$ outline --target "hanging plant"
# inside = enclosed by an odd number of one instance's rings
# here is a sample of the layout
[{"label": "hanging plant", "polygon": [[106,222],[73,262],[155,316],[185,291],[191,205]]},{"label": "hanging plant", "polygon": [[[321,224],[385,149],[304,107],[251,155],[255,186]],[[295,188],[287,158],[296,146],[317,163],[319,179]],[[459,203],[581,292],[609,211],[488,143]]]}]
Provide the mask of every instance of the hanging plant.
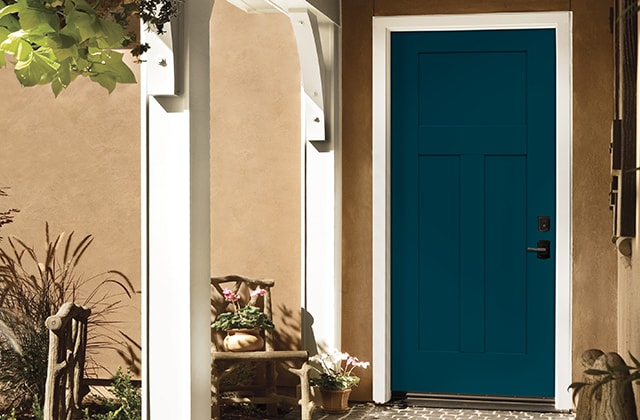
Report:
[{"label": "hanging plant", "polygon": [[87,77],[112,92],[118,83],[136,83],[132,70],[122,60],[123,54],[115,49],[130,48],[134,56],[139,56],[150,47],[137,43],[136,34],[127,30],[132,18],[140,18],[146,23],[149,29],[162,34],[165,26],[177,12],[177,0],[99,0],[92,2],[85,0],[0,0],[0,68],[7,65],[5,53],[10,56],[9,61],[13,63],[16,76],[23,86],[50,85],[56,96],[79,76]]}]

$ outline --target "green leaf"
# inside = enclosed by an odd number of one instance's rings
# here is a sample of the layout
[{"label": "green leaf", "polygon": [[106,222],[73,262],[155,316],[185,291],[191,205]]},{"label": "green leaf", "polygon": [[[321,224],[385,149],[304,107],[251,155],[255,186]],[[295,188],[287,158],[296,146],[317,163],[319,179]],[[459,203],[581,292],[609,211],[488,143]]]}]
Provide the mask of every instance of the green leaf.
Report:
[{"label": "green leaf", "polygon": [[93,81],[98,83],[106,89],[111,93],[112,93],[116,86],[116,81],[114,77],[110,75],[105,73],[100,73],[102,74],[91,75],[90,78]]},{"label": "green leaf", "polygon": [[67,24],[60,33],[71,36],[79,42],[83,42],[98,35],[95,24],[97,18],[95,14],[91,14],[81,11],[74,10],[67,14],[66,19]]},{"label": "green leaf", "polygon": [[74,4],[76,10],[82,11],[91,14],[96,14],[95,11],[94,7],[92,7],[89,3],[84,0],[73,0],[73,4]]},{"label": "green leaf", "polygon": [[61,92],[66,86],[63,86],[62,83],[60,83],[59,79],[54,79],[51,83],[52,92],[53,92],[56,99]]},{"label": "green leaf", "polygon": [[16,31],[20,29],[20,25],[16,17],[11,13],[11,9],[7,9],[6,3],[0,0],[0,26],[5,28],[12,32]]},{"label": "green leaf", "polygon": [[0,51],[3,51],[12,55],[19,61],[23,61],[28,60],[30,56],[33,51],[33,49],[29,42],[26,41],[22,38],[27,34],[21,30],[8,34],[6,39],[0,44]]},{"label": "green leaf", "polygon": [[135,83],[136,81],[135,76],[131,70],[122,60],[123,54],[112,50],[104,50],[89,48],[88,60],[93,63],[91,67],[93,72],[97,74],[107,74],[117,82],[120,83]]},{"label": "green leaf", "polygon": [[[9,30],[5,28],[0,26],[0,44],[4,41],[5,41],[10,32],[9,31]],[[4,51],[0,49],[0,68],[5,67],[6,63]]]},{"label": "green leaf", "polygon": [[55,77],[54,78],[51,83],[52,90],[55,96],[57,97],[63,89],[67,88],[77,75],[77,73],[72,72],[71,65],[72,59],[70,58],[61,62]]},{"label": "green leaf", "polygon": [[119,25],[117,23],[100,18],[97,19],[97,25],[103,35],[97,37],[97,46],[101,48],[116,48],[121,47],[123,42],[125,38],[125,34],[123,28]]},{"label": "green leaf", "polygon": [[54,32],[60,29],[60,20],[55,10],[46,8],[44,6],[41,2],[34,0],[18,0],[16,4],[21,8],[18,12],[20,26],[26,30],[36,30],[43,33]]},{"label": "green leaf", "polygon": [[29,58],[23,61],[19,61],[15,66],[15,72],[20,82],[24,86],[34,86],[38,84],[46,84],[51,82],[55,77],[58,69],[60,65],[49,56],[50,50],[46,51],[47,49],[43,48],[37,51],[33,51]]},{"label": "green leaf", "polygon": [[122,43],[125,38],[125,33],[121,26],[116,23],[100,18],[94,14],[89,14],[83,11],[74,10],[68,14],[66,20],[68,25],[60,32],[68,36],[71,36],[80,42],[89,41],[91,46],[102,48],[114,48],[121,47]]},{"label": "green leaf", "polygon": [[0,10],[0,18],[4,18],[5,16],[9,16],[17,13],[21,10],[20,6],[16,3],[17,4],[13,4],[6,6],[5,6],[1,9]]},{"label": "green leaf", "polygon": [[66,36],[59,33],[52,33],[43,38],[41,44],[52,49],[57,59],[61,62],[69,58],[76,58],[79,56],[78,45],[72,37]]}]

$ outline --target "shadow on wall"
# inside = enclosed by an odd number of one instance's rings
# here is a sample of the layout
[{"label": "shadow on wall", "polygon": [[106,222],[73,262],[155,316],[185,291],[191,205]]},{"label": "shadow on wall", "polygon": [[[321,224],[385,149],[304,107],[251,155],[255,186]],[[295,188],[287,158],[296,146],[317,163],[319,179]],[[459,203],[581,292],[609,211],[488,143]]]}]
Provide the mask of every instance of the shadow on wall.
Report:
[{"label": "shadow on wall", "polygon": [[[314,317],[303,308],[300,309],[301,317],[301,327],[299,327],[295,321],[298,314],[294,310],[289,308],[285,305],[279,305],[278,312],[280,318],[277,322],[275,338],[275,343],[276,349],[283,350],[297,350],[301,348],[308,351],[310,356],[317,354],[317,344],[313,330]],[[279,324],[283,328],[278,328]]]},{"label": "shadow on wall", "polygon": [[[298,350],[301,348],[308,351],[310,356],[312,356],[317,353],[317,346],[312,328],[313,322],[313,317],[305,309],[301,308],[300,311],[294,310],[285,305],[279,305],[277,311],[276,328],[274,338],[274,345],[277,350]],[[279,366],[278,371],[279,381],[281,385],[295,386],[299,381],[297,377]],[[300,313],[301,317],[301,327],[297,322]]]}]

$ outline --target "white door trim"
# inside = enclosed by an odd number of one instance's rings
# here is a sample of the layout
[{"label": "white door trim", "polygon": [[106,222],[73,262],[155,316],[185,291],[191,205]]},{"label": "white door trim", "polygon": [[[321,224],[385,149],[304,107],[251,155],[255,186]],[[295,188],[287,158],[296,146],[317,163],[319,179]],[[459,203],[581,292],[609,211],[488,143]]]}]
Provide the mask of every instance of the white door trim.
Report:
[{"label": "white door trim", "polygon": [[552,28],[556,30],[557,71],[556,76],[557,133],[556,156],[556,239],[555,254],[556,258],[555,373],[555,404],[557,409],[570,409],[571,398],[567,388],[571,381],[571,187],[572,103],[572,12],[538,12],[532,13],[513,13],[413,16],[373,17],[373,173],[372,177],[373,193],[373,361],[373,399],[379,403],[391,399],[390,328],[390,163],[389,139],[390,135],[390,33],[398,31],[413,31]]}]

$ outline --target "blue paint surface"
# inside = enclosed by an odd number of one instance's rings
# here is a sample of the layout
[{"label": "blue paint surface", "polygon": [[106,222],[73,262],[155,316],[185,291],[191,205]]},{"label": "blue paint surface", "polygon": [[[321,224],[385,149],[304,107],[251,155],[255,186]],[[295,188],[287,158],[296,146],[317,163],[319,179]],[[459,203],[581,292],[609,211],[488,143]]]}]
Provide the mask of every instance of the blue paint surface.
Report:
[{"label": "blue paint surface", "polygon": [[[555,146],[556,142],[555,77],[555,30],[518,30],[431,32],[397,32],[392,34],[391,65],[391,254],[392,390],[397,391],[509,396],[554,397],[555,240]],[[544,260],[525,250],[542,239],[551,240],[552,257]],[[538,232],[537,216],[551,216],[551,231]]]}]

